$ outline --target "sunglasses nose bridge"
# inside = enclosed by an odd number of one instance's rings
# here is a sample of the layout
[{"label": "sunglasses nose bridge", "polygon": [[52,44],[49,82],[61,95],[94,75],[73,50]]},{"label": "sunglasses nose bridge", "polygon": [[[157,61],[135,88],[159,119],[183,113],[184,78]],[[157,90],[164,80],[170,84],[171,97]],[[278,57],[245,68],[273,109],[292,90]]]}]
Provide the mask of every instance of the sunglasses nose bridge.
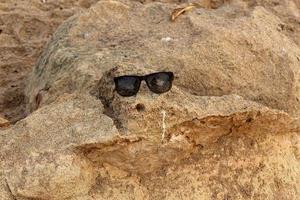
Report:
[{"label": "sunglasses nose bridge", "polygon": [[146,92],[149,92],[149,89],[147,85],[145,80],[143,79],[141,79],[139,91],[139,93],[144,95],[148,93]]}]

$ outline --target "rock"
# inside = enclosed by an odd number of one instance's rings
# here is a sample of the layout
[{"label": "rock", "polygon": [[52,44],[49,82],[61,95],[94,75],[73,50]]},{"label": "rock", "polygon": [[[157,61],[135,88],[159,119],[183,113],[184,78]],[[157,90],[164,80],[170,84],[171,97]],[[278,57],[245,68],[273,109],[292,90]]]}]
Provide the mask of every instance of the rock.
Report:
[{"label": "rock", "polygon": [[[261,179],[271,184],[274,180],[268,178],[271,173],[276,173],[276,181],[286,181],[292,177],[296,177],[299,158],[290,157],[296,153],[297,149],[292,150],[283,148],[284,146],[297,147],[293,142],[298,140],[299,135],[292,133],[299,131],[299,122],[283,112],[269,109],[254,102],[247,101],[236,95],[217,97],[205,97],[193,96],[186,94],[174,87],[171,92],[155,97],[155,101],[149,101],[146,95],[137,97],[136,102],[147,102],[147,110],[141,113],[130,106],[136,105],[133,98],[122,105],[128,108],[129,118],[128,122],[121,123],[129,130],[125,132],[123,127],[116,129],[111,118],[103,114],[104,110],[101,102],[88,94],[66,94],[61,96],[53,102],[42,107],[9,129],[0,132],[0,158],[7,194],[21,200],[36,199],[125,199],[129,198],[146,199],[164,199],[163,194],[173,191],[169,199],[178,198],[184,193],[189,193],[188,198],[209,198],[218,195],[223,198],[228,193],[213,192],[217,188],[222,188],[217,181],[236,181],[228,190],[233,191],[236,196],[253,194],[262,197],[266,194],[258,190],[258,185],[247,177],[247,173],[255,173],[252,178]],[[247,170],[242,174],[248,183],[239,183],[240,179],[234,174],[239,173],[241,169]],[[280,186],[283,193],[288,192],[293,197],[298,194],[288,188]],[[162,105],[166,115],[165,122],[161,121],[160,110]],[[235,176],[231,179],[223,179],[223,171]],[[190,189],[196,185],[200,187],[195,195]],[[189,182],[180,188],[173,188],[170,184],[181,185],[185,182]],[[266,190],[270,188],[269,184],[259,185]],[[285,162],[292,163],[295,169],[286,166]],[[296,186],[297,179],[288,183]],[[166,129],[164,134],[162,123],[166,123]],[[216,170],[221,170],[219,175],[213,175]],[[175,97],[181,98],[180,102],[174,101]],[[234,189],[238,184],[242,184],[238,190]],[[269,154],[277,156],[272,160]],[[128,186],[134,190],[127,191]],[[289,157],[280,157],[287,154]]]},{"label": "rock", "polygon": [[[60,93],[78,90],[90,90],[103,75],[117,67],[121,73],[145,73],[150,71],[167,70],[173,71],[176,76],[175,84],[183,90],[195,95],[204,96],[220,96],[235,93],[249,100],[255,101],[272,108],[283,110],[295,116],[299,114],[299,98],[298,85],[300,48],[278,28],[283,22],[277,17],[262,7],[256,7],[244,13],[239,7],[227,6],[215,10],[195,9],[180,18],[173,23],[169,20],[171,11],[178,6],[171,4],[154,3],[143,5],[136,3],[125,3],[106,1],[95,5],[90,11],[72,18],[59,28],[30,77],[26,91],[29,104],[26,110],[30,112],[37,108],[36,98],[40,93],[42,97],[41,104],[46,104],[53,101]],[[163,38],[171,38],[166,43]],[[112,26],[118,26],[112,30]]]},{"label": "rock", "polygon": [[[29,78],[26,88],[27,110],[28,116],[14,126],[0,133],[1,163],[8,187],[15,198],[25,200],[32,198],[39,199],[207,199],[269,199],[275,196],[281,199],[296,199],[300,194],[299,159],[299,120],[296,116],[300,113],[299,100],[299,46],[279,29],[282,20],[262,7],[253,7],[246,11],[237,4],[229,4],[214,10],[195,9],[181,16],[174,22],[170,22],[170,14],[178,5],[159,3],[144,4],[128,1],[101,1],[87,11],[72,17],[60,27],[47,47]],[[159,95],[151,93],[144,83],[135,97],[121,98],[114,90],[113,77],[126,74],[146,74],[163,70],[173,71],[175,75],[174,84],[170,92]]]},{"label": "rock", "polygon": [[63,199],[87,193],[94,182],[93,172],[89,162],[73,154],[68,155],[66,154],[43,153],[42,155],[39,154],[28,158],[24,158],[27,163],[23,164],[17,164],[9,169],[11,170],[7,176],[8,184],[13,195],[19,197],[53,199]]},{"label": "rock", "polygon": [[67,95],[60,98],[56,103],[44,107],[22,121],[18,122],[15,126],[10,129],[3,131],[0,136],[1,150],[1,158],[5,158],[4,167],[5,176],[10,190],[15,197],[51,199],[62,199],[87,193],[94,182],[94,172],[91,162],[73,150],[83,145],[105,142],[115,135],[116,130],[113,126],[113,121],[101,113],[102,107],[101,103],[91,97],[82,95],[77,96]]},{"label": "rock", "polygon": [[33,68],[44,47],[54,32],[61,23],[73,14],[82,10],[82,7],[86,7],[96,2],[98,0],[81,0],[80,2],[73,0],[61,0],[57,1],[47,0],[33,0],[29,1],[11,0],[6,0],[0,2],[0,57],[1,61],[0,66],[0,114],[13,123],[25,117],[25,96],[24,91],[26,78]]},{"label": "rock", "polygon": [[5,178],[1,172],[0,174],[0,195],[2,199],[7,200],[14,200],[14,196],[12,195],[10,190],[9,189],[8,185]]},{"label": "rock", "polygon": [[9,121],[5,119],[0,117],[0,128],[4,128],[9,126],[10,125]]}]

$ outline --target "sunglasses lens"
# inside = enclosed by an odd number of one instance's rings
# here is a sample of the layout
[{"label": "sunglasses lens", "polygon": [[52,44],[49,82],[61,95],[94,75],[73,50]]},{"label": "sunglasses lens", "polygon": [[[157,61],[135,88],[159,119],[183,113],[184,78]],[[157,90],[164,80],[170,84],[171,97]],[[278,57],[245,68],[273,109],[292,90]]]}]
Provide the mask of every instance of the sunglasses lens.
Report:
[{"label": "sunglasses lens", "polygon": [[124,96],[126,97],[135,95],[138,91],[140,86],[140,82],[139,78],[130,76],[124,76],[122,77],[118,77],[114,79],[115,81],[115,83],[116,89],[119,95]]},{"label": "sunglasses lens", "polygon": [[161,72],[159,73],[152,74],[148,76],[147,75],[146,81],[149,88],[152,92],[157,93],[162,93],[166,92],[170,90],[172,86],[172,83],[174,76],[172,72]]}]

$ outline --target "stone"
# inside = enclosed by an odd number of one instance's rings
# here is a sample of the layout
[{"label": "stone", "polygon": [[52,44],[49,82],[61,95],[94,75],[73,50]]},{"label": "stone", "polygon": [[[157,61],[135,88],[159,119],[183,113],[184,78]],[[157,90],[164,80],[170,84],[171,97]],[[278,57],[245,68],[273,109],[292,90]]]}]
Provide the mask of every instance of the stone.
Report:
[{"label": "stone", "polygon": [[[28,103],[27,109],[28,113],[37,108],[36,98],[39,93],[42,97],[41,104],[52,102],[60,93],[78,90],[90,90],[101,77],[115,68],[119,69],[121,74],[132,73],[146,73],[151,71],[170,70],[176,74],[175,85],[194,95],[203,96],[221,96],[233,93],[275,109],[283,110],[295,116],[299,114],[298,72],[300,49],[291,39],[278,29],[283,22],[276,16],[262,7],[258,6],[245,11],[237,6],[225,6],[215,10],[195,9],[180,17],[174,23],[170,22],[170,12],[178,6],[174,4],[152,3],[142,5],[137,3],[110,1],[98,2],[89,12],[73,17],[60,27],[54,36],[52,41],[43,53],[37,66],[29,79],[26,91]],[[169,42],[164,42],[162,38],[170,38]]]},{"label": "stone", "polygon": [[[0,133],[0,158],[4,182],[3,187],[6,195],[20,200],[37,199],[125,199],[129,198],[146,199],[170,199],[181,198],[184,193],[190,198],[214,198],[217,194],[221,198],[230,194],[217,191],[223,188],[218,181],[235,182],[232,186],[227,187],[233,197],[242,198],[253,195],[260,197],[268,196],[269,184],[285,181],[297,187],[297,172],[299,164],[299,151],[298,142],[299,121],[290,117],[287,113],[271,109],[236,95],[229,95],[220,97],[190,96],[174,87],[171,92],[155,97],[155,101],[149,101],[148,95],[133,98],[122,105],[128,108],[129,118],[127,123],[120,117],[122,126],[117,129],[113,120],[105,114],[105,110],[100,100],[88,94],[64,94],[53,102],[40,108],[12,127]],[[291,188],[280,185],[281,195],[291,192],[291,198],[298,194]],[[147,109],[142,113],[134,108],[134,101],[147,104]],[[165,123],[160,116],[162,104],[166,114]],[[267,181],[265,185],[258,185],[251,179]],[[268,177],[273,173],[277,174],[274,180]],[[291,163],[294,168],[288,167],[286,163]],[[249,180],[248,173],[254,173]],[[200,187],[194,191],[190,189],[194,187]],[[173,184],[183,186],[174,188]],[[238,190],[234,189],[236,185],[240,185]],[[174,97],[181,98],[179,103]],[[162,122],[166,128],[164,134]],[[228,175],[232,178],[222,178]],[[120,116],[126,115],[120,112]]]},{"label": "stone", "polygon": [[24,91],[27,75],[31,72],[43,49],[59,25],[63,23],[66,19],[78,12],[90,6],[98,0],[61,0],[57,1],[47,0],[33,0],[29,1],[11,0],[2,0],[0,4],[0,57],[1,61],[0,66],[0,115],[12,123],[14,123],[25,117],[25,96]]},{"label": "stone", "polygon": [[55,199],[62,199],[87,193],[93,183],[95,178],[92,163],[75,150],[83,145],[105,142],[116,133],[112,120],[101,113],[102,107],[101,103],[89,96],[79,95],[64,95],[55,104],[51,104],[40,109],[25,119],[19,122],[13,127],[2,132],[0,136],[1,150],[1,158],[6,158],[2,168],[9,187],[12,194],[17,197],[30,198]]},{"label": "stone", "polygon": [[14,200],[14,197],[9,189],[7,182],[3,174],[1,172],[0,177],[0,195],[2,199],[9,200]]},{"label": "stone", "polygon": [[[17,199],[70,199],[75,200],[114,199],[271,199],[275,197],[281,199],[297,199],[300,190],[299,177],[300,161],[299,124],[299,62],[300,48],[291,37],[278,29],[284,21],[260,5],[246,9],[240,4],[227,4],[211,10],[202,8],[194,9],[178,17],[174,22],[170,22],[170,14],[179,5],[156,2],[144,4],[126,0],[120,1],[101,1],[88,10],[70,18],[59,28],[44,51],[26,84],[27,117],[8,129],[0,132],[0,160],[4,178],[11,195]],[[151,93],[144,82],[136,96],[125,98],[118,95],[114,88],[113,78],[120,75],[131,74],[143,75],[158,71],[172,71],[175,75],[173,87],[169,92],[160,95]]]},{"label": "stone", "polygon": [[10,122],[9,121],[5,119],[0,117],[0,128],[4,128],[9,126],[10,124]]}]

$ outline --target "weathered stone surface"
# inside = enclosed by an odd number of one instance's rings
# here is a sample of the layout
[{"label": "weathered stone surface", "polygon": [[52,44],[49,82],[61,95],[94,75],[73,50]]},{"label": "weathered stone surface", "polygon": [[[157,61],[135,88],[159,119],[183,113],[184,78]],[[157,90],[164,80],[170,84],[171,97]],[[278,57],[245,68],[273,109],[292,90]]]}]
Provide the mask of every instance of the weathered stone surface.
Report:
[{"label": "weathered stone surface", "polygon": [[[27,110],[29,116],[9,129],[0,133],[1,154],[1,165],[9,193],[18,199],[76,199],[81,200],[104,199],[296,199],[300,196],[300,174],[299,111],[299,46],[281,30],[282,20],[262,7],[244,8],[239,4],[226,5],[215,10],[195,9],[181,16],[173,24],[169,19],[172,10],[178,7],[174,4],[152,3],[143,5],[137,2],[102,1],[98,3],[89,10],[71,18],[60,27],[47,47],[28,81],[26,92],[28,101]],[[159,95],[151,93],[144,83],[136,96],[127,98],[118,96],[114,90],[113,76],[127,74],[143,74],[169,69],[175,73],[174,86],[170,92]]]},{"label": "weathered stone surface", "polygon": [[5,119],[0,117],[0,129],[3,128],[5,128],[9,126],[10,125],[9,121]]},{"label": "weathered stone surface", "polygon": [[86,13],[71,19],[62,26],[55,35],[52,42],[42,56],[30,79],[26,94],[29,100],[29,110],[33,111],[36,107],[36,97],[40,94],[41,104],[53,101],[61,92],[69,92],[80,89],[89,89],[100,79],[104,73],[115,67],[133,73],[166,69],[174,71],[177,77],[176,86],[195,95],[208,96],[219,96],[234,93],[276,109],[280,109],[295,115],[299,114],[299,93],[298,74],[300,61],[300,48],[279,29],[283,21],[260,6],[243,12],[239,7],[227,6],[214,10],[196,9],[181,17],[174,23],[169,22],[170,12],[178,6],[171,4],[152,3],[146,5],[104,1],[99,3]]},{"label": "weathered stone surface", "polygon": [[25,117],[25,98],[24,89],[27,76],[33,68],[44,47],[50,39],[52,35],[60,24],[68,18],[81,10],[90,6],[98,0],[32,0],[28,1],[12,0],[0,0],[0,85],[0,115],[7,119],[13,123]]},{"label": "weathered stone surface", "polygon": [[2,199],[9,200],[14,200],[14,198],[10,190],[9,189],[9,188],[4,175],[3,175],[1,171],[0,176],[0,196]]},{"label": "weathered stone surface", "polygon": [[72,150],[84,145],[105,142],[115,136],[116,130],[113,125],[113,121],[101,113],[102,109],[101,103],[89,96],[74,96],[70,95],[61,97],[54,105],[52,104],[41,109],[17,124],[11,129],[2,132],[0,136],[1,150],[1,158],[5,158],[3,166],[8,186],[13,195],[19,197],[50,199],[61,199],[87,193],[94,182],[95,177],[91,162]]},{"label": "weathered stone surface", "polygon": [[[119,131],[113,126],[113,120],[103,114],[104,110],[100,101],[89,95],[70,94],[61,96],[55,101],[42,107],[11,128],[0,133],[1,157],[5,185],[3,191],[17,199],[111,199],[169,199],[188,198],[221,199],[227,196],[240,199],[255,195],[261,199],[273,194],[272,184],[280,184],[274,191],[281,195],[290,194],[291,200],[298,195],[298,171],[299,166],[298,121],[283,112],[272,110],[251,101],[247,101],[236,95],[217,97],[184,96],[175,86],[170,93],[155,97],[155,101],[148,101],[147,110],[141,113],[131,106],[135,104],[133,98],[122,105],[128,109],[129,122],[123,122]],[[167,114],[164,123],[160,117],[161,105]],[[135,99],[141,103],[148,100],[143,96]],[[287,182],[290,187],[283,186],[280,182]],[[174,100],[174,96],[181,98],[180,102]],[[162,123],[166,124],[165,136]],[[257,184],[258,179],[267,183]],[[224,188],[223,184],[232,184]]]}]

